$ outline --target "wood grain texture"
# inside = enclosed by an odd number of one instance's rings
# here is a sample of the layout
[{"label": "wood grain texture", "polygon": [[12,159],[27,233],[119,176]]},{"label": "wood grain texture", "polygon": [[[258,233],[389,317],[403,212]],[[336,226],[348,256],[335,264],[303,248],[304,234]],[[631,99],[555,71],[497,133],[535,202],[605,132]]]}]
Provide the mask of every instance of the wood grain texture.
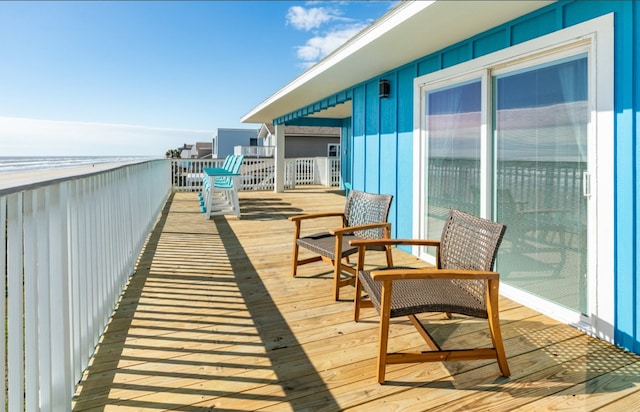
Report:
[{"label": "wood grain texture", "polygon": [[[377,315],[374,309],[363,309],[360,322],[353,322],[353,288],[344,288],[340,301],[333,302],[332,268],[321,262],[300,267],[296,278],[290,277],[293,225],[288,216],[343,210],[344,194],[321,187],[307,187],[280,194],[269,192],[240,192],[241,219],[219,215],[207,221],[202,216],[195,193],[176,193],[169,200],[140,257],[137,268],[119,302],[74,396],[73,411],[239,410],[304,411],[372,410],[389,411],[456,410],[501,411],[524,410],[632,410],[640,399],[640,358],[589,336],[506,299],[499,299],[502,331],[512,377],[502,379],[495,361],[482,361],[389,365],[384,386],[376,383]],[[457,316],[447,321],[444,315],[419,316],[432,324],[434,339],[446,339],[444,347],[452,349],[464,347],[470,342],[490,342],[486,321]],[[391,321],[389,349],[427,350],[423,341],[407,319],[398,318]],[[416,264],[416,258],[394,248],[394,264]],[[385,264],[384,252],[367,253],[367,267]]]}]

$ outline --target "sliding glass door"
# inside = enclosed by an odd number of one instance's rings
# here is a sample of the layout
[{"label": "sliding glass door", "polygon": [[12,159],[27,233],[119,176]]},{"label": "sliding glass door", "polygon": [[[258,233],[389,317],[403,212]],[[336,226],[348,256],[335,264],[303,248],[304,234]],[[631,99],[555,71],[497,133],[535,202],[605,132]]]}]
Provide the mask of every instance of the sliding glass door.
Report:
[{"label": "sliding glass door", "polygon": [[[503,295],[551,317],[612,341],[615,315],[615,145],[613,16],[608,15],[420,76],[414,81],[414,233],[421,238],[438,239],[448,208],[457,208],[506,224],[507,228],[496,262],[496,269],[501,275],[500,290]],[[413,253],[430,262],[435,262],[434,249],[416,248]]]},{"label": "sliding glass door", "polygon": [[[503,283],[528,295],[547,301],[581,315],[588,315],[589,289],[587,256],[588,244],[588,190],[589,176],[588,129],[590,116],[588,88],[588,55],[580,51],[536,59],[430,84],[421,88],[422,135],[425,140],[422,164],[423,178],[422,237],[438,239],[448,210],[454,208],[497,220],[508,225],[497,263]],[[426,249],[422,255],[426,257],[433,251]]]},{"label": "sliding glass door", "polygon": [[495,206],[497,220],[507,225],[503,251],[498,262],[498,269],[502,275],[502,282],[582,314],[588,314],[587,250],[587,222],[588,146],[589,100],[588,91],[588,62],[585,54],[520,69],[500,72],[493,77],[493,112],[495,155]]}]

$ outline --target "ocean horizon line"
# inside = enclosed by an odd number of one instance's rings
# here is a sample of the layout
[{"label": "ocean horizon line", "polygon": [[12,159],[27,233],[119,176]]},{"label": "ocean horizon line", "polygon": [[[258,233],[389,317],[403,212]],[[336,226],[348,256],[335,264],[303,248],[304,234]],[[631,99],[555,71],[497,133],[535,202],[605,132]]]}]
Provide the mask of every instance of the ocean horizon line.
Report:
[{"label": "ocean horizon line", "polygon": [[41,170],[79,166],[91,164],[147,160],[162,159],[162,156],[96,156],[92,155],[82,156],[75,155],[67,156],[59,156],[55,155],[49,156],[32,156],[27,155],[23,156],[0,156],[0,173],[10,173],[33,170]]}]

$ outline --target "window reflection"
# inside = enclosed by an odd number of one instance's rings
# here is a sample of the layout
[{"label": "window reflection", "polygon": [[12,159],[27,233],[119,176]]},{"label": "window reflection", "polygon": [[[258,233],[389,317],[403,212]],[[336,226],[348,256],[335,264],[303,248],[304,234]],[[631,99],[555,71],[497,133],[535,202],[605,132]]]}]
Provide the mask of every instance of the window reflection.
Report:
[{"label": "window reflection", "polygon": [[496,77],[494,81],[495,121],[497,153],[496,183],[497,219],[508,226],[504,246],[498,264],[504,282],[583,313],[587,311],[586,254],[587,230],[587,204],[582,192],[582,177],[587,168],[587,128],[589,117],[587,89],[587,57],[579,57]]},{"label": "window reflection", "polygon": [[[589,117],[588,92],[588,57],[584,54],[503,74],[493,78],[492,115],[494,130],[494,192],[490,194],[496,219],[508,226],[497,262],[502,281],[525,291],[582,313],[587,312],[587,203],[582,191],[583,174],[587,169],[587,137]],[[454,207],[477,215],[480,210],[480,193],[482,105],[481,94],[483,83],[477,80],[428,91],[424,95],[427,145],[425,237],[438,239],[448,210]]]},{"label": "window reflection", "polygon": [[451,207],[479,215],[481,111],[481,80],[475,80],[471,82],[433,91],[427,92],[426,120],[428,139],[428,156],[427,185],[428,201],[426,221],[427,225],[427,237],[439,239],[445,217]]}]

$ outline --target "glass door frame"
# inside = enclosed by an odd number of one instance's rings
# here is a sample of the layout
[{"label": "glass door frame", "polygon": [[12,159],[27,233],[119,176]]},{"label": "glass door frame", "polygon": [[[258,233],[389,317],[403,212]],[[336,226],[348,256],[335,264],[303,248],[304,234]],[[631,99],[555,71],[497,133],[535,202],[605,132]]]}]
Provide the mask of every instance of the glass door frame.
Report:
[{"label": "glass door frame", "polygon": [[[482,57],[414,79],[414,202],[413,206],[414,226],[413,237],[424,237],[424,205],[426,201],[426,183],[427,135],[424,122],[425,112],[424,97],[428,91],[482,77],[482,119],[481,190],[480,200],[481,216],[490,218],[494,216],[491,199],[493,175],[493,137],[493,128],[491,116],[491,78],[493,70],[497,72],[549,56],[550,61],[565,53],[576,54],[575,50],[588,53],[590,123],[589,127],[589,169],[591,176],[588,222],[589,230],[587,259],[589,300],[588,317],[502,283],[501,289],[502,294],[542,313],[612,342],[615,306],[613,269],[614,265],[614,222],[613,187],[614,183],[613,140],[614,131],[613,106],[613,15],[610,14]],[[425,251],[414,247],[413,254],[433,264],[435,258]]]},{"label": "glass door frame", "polygon": [[[592,60],[592,56],[590,52],[591,48],[589,44],[576,44],[575,47],[564,49],[510,65],[507,65],[495,70],[491,70],[491,78],[492,86],[496,88],[496,81],[500,78],[507,78],[525,73],[537,72],[539,70],[557,67],[562,64],[586,58],[588,63]],[[592,196],[585,196],[585,188],[582,184],[579,189],[574,192],[581,200],[585,200],[587,223],[586,221],[587,231],[586,239],[587,243],[586,251],[582,248],[583,252],[578,252],[578,255],[583,254],[587,270],[587,279],[582,283],[586,285],[586,294],[571,295],[574,299],[581,300],[586,300],[586,305],[587,313],[590,312],[591,304],[597,296],[593,293],[596,284],[595,271],[594,267],[589,268],[589,264],[588,260],[590,256],[597,256],[597,250],[596,243],[592,241],[596,238],[595,228],[596,224],[595,205],[598,201]],[[596,135],[592,122],[587,121],[586,128],[587,135],[586,140],[587,147],[586,166],[587,173],[595,179],[597,170]],[[558,271],[558,277],[563,279],[553,279],[553,276],[540,278],[535,281],[529,280],[531,287],[541,294],[544,288],[548,288],[547,293],[554,294],[559,291],[552,286],[559,286],[555,284],[550,287],[549,284],[544,284],[545,280],[553,282],[575,282],[580,283],[581,273],[566,276],[559,273],[562,268],[560,263],[555,263],[561,267],[555,267]],[[586,91],[588,96],[588,105],[587,110],[592,114],[594,105],[593,88],[593,75],[591,72],[592,67],[587,67]],[[576,318],[576,322],[588,324],[590,323],[589,317],[578,313],[578,309],[566,307],[559,304],[553,309],[556,311],[563,311],[568,310],[567,314],[575,312],[569,316]],[[500,126],[494,123],[493,136],[492,142],[495,146],[494,153],[494,167],[499,160],[498,147],[500,143],[498,135]],[[550,199],[554,203],[569,199],[568,195],[559,198]],[[551,245],[558,247],[557,251],[563,248],[562,242],[557,241]],[[544,213],[538,218],[536,214],[536,224],[541,223],[545,218]],[[493,101],[492,115],[497,117],[496,108],[497,102]],[[530,249],[527,254],[535,254],[538,250]],[[494,178],[497,181],[500,171],[496,170]],[[563,229],[558,229],[558,237],[567,236],[559,231]],[[529,300],[537,295],[530,293]],[[549,251],[549,244],[542,247]],[[514,222],[506,222],[508,227]],[[584,179],[585,175],[580,172],[580,176]],[[505,287],[510,287],[505,281],[504,283]],[[567,304],[571,299],[564,299]],[[554,217],[547,214],[546,218]],[[534,206],[533,209],[538,208],[541,206]],[[542,301],[547,299],[539,297]],[[493,92],[498,93],[497,88]],[[517,227],[511,226],[514,230]],[[498,270],[501,270],[498,264]]]}]

